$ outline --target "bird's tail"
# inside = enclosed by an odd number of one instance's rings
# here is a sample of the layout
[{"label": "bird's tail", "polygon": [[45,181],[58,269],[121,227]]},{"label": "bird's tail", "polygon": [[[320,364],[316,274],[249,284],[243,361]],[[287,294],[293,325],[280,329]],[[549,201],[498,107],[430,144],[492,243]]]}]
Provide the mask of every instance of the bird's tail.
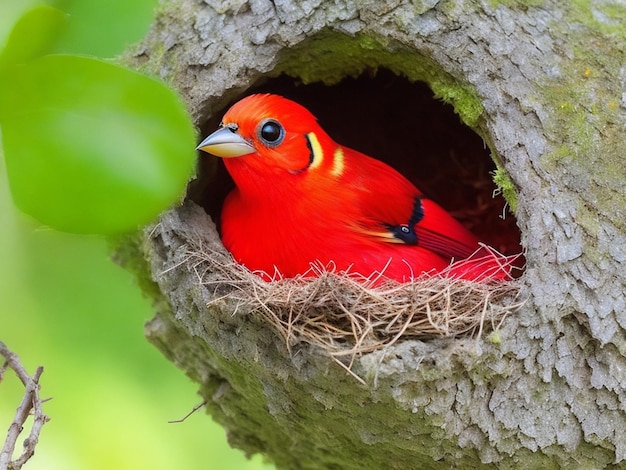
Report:
[{"label": "bird's tail", "polygon": [[443,277],[455,279],[461,279],[478,282],[494,280],[503,281],[513,279],[517,273],[523,269],[523,257],[522,253],[514,255],[504,255],[493,248],[480,243],[480,247],[472,255],[465,259],[453,262],[445,269],[441,271],[438,275]]}]

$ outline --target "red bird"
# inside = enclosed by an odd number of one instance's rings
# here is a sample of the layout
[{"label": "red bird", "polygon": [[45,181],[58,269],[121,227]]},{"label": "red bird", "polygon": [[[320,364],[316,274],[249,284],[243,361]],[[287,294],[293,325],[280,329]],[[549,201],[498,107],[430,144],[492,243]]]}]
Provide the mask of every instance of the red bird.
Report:
[{"label": "red bird", "polygon": [[237,187],[225,199],[222,214],[222,241],[235,259],[267,280],[304,274],[315,275],[322,267],[358,274],[370,279],[389,278],[405,282],[425,272],[438,272],[449,267],[452,260],[467,260],[446,272],[450,275],[467,279],[503,278],[509,275],[497,261],[473,257],[480,249],[479,240],[437,204],[423,195],[410,181],[386,164],[333,141],[319,125],[315,117],[301,105],[277,95],[257,94],[246,97],[231,107],[224,116],[220,128],[200,143],[199,149],[222,158]]}]

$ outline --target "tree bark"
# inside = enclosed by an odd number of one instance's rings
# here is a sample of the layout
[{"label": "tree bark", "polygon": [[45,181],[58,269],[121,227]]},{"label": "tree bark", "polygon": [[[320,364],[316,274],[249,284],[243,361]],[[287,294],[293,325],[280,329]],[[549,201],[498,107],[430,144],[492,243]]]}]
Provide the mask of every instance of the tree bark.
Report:
[{"label": "tree bark", "polygon": [[[199,245],[223,252],[215,227],[204,211],[190,203],[164,214],[158,225],[145,232],[142,245],[151,276],[157,283],[158,314],[147,326],[147,336],[164,354],[198,383],[210,414],[227,429],[231,444],[250,454],[261,452],[285,469],[360,468],[539,467],[603,468],[626,460],[626,310],[624,293],[626,289],[626,162],[626,35],[623,25],[626,9],[621,2],[413,1],[180,0],[162,3],[153,31],[125,60],[172,83],[181,93],[199,126],[216,115],[226,103],[266,77],[286,73],[305,82],[320,81],[331,84],[369,68],[385,67],[412,80],[425,80],[435,93],[452,103],[464,122],[483,137],[512,182],[514,207],[528,264],[520,281],[527,302],[517,314],[507,317],[499,331],[499,341],[444,339],[427,341],[407,340],[357,359],[354,371],[368,383],[365,387],[313,347],[302,345],[290,352],[271,327],[227,300],[215,301],[220,292],[198,283],[198,274],[189,258],[189,247]],[[219,273],[208,273],[209,277],[219,283]]]}]

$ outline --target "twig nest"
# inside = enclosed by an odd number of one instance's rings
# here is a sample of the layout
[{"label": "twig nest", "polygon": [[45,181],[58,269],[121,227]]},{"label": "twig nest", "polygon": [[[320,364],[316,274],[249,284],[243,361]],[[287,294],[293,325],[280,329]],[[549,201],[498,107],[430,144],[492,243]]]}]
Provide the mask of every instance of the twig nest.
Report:
[{"label": "twig nest", "polygon": [[203,210],[192,202],[188,202],[181,210],[184,216],[204,221],[205,230],[188,232],[183,252],[179,252],[176,261],[168,269],[181,269],[195,273],[198,285],[204,287],[211,294],[207,301],[208,308],[227,302],[233,306],[232,315],[253,315],[272,325],[289,349],[301,342],[309,343],[348,367],[353,364],[355,357],[390,346],[407,338],[427,339],[441,337],[479,336],[498,327],[506,315],[518,309],[521,305],[519,286],[515,281],[489,281],[475,282],[436,275],[424,275],[411,282],[402,284],[392,281],[380,282],[380,278],[365,280],[346,273],[340,273],[320,267],[314,276],[301,276],[294,278],[282,278],[268,282],[236,262],[221,244],[214,226]]}]

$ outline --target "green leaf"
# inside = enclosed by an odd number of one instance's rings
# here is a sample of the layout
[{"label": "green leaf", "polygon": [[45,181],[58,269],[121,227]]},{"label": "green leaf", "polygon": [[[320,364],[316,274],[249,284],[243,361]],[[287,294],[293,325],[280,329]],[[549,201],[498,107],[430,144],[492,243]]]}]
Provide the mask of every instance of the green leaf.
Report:
[{"label": "green leaf", "polygon": [[121,67],[94,59],[74,56],[49,55],[13,68],[0,89],[0,118],[8,178],[14,202],[20,209],[53,228],[71,232],[111,234],[131,230],[150,221],[179,198],[193,170],[195,159],[195,139],[194,130],[182,104],[174,92],[159,82]]},{"label": "green leaf", "polygon": [[6,44],[0,56],[0,71],[12,65],[25,62],[48,53],[53,50],[56,41],[67,24],[67,15],[59,10],[44,4],[31,9],[24,13],[14,26],[9,36]]}]

